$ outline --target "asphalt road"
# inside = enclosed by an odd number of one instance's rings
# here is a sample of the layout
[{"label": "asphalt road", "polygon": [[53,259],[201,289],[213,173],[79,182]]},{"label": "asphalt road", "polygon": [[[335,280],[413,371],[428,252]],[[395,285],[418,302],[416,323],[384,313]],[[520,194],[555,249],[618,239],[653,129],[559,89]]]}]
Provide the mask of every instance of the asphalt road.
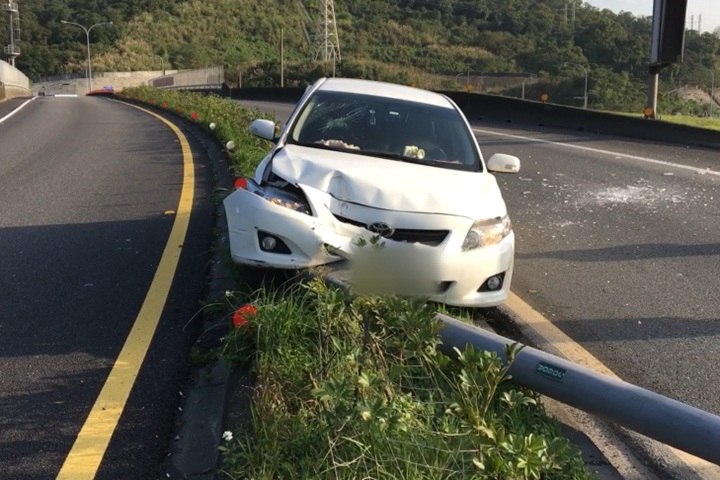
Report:
[{"label": "asphalt road", "polygon": [[[130,107],[101,98],[64,98],[40,97],[0,125],[0,463],[0,478],[34,480],[55,478],[104,383],[145,298],[175,218],[165,212],[177,210],[182,180],[183,163],[178,140],[168,127],[148,115]],[[195,152],[195,196],[188,237],[184,243],[178,271],[150,349],[96,477],[100,479],[159,478],[168,448],[189,358],[189,348],[197,333],[190,319],[198,310],[213,222],[212,176],[202,157]],[[0,119],[7,113],[9,103],[0,105]]]},{"label": "asphalt road", "polygon": [[[486,159],[498,152],[519,156],[523,167],[518,175],[497,175],[517,236],[516,267],[512,290],[625,380],[715,414],[720,412],[720,225],[720,152],[703,149],[574,132],[494,124],[476,124],[476,133]],[[269,102],[242,102],[275,114],[282,121],[290,112],[292,106]]]},{"label": "asphalt road", "polygon": [[[713,151],[588,135],[514,130],[503,127],[476,131],[486,156],[499,151],[519,156],[523,162],[522,171],[516,176],[498,176],[517,235],[516,271],[512,290],[542,313],[625,380],[708,411],[720,415],[720,341],[720,294],[720,175],[720,153]],[[519,135],[526,139],[498,135]]]}]

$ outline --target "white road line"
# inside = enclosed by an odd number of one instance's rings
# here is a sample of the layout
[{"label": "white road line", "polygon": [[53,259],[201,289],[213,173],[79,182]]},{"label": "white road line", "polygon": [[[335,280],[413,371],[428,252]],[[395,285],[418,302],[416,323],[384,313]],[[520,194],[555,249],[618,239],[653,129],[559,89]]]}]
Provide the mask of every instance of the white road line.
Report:
[{"label": "white road line", "polygon": [[8,114],[0,119],[0,124],[1,124],[6,120],[13,116],[31,102],[35,100],[35,99],[39,97],[32,97],[31,99],[25,102]]},{"label": "white road line", "polygon": [[576,145],[524,136],[511,134],[500,133],[495,131],[473,128],[474,132],[522,140],[539,143],[549,144],[561,147],[581,150],[594,153],[610,155],[617,157],[645,162],[652,164],[686,170],[701,174],[706,174],[720,176],[720,171],[716,171],[684,165],[669,162],[640,156],[632,155],[595,148],[591,147]]}]

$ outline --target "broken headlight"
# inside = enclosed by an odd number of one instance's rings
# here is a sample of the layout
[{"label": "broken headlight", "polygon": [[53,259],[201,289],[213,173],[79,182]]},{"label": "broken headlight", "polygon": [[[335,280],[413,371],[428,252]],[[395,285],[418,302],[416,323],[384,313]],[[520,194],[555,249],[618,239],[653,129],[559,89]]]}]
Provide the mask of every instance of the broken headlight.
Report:
[{"label": "broken headlight", "polygon": [[269,185],[264,187],[260,186],[251,179],[243,178],[236,180],[235,189],[241,188],[257,195],[276,205],[282,206],[298,212],[310,215],[310,208],[300,189],[287,184],[287,188],[281,188]]}]

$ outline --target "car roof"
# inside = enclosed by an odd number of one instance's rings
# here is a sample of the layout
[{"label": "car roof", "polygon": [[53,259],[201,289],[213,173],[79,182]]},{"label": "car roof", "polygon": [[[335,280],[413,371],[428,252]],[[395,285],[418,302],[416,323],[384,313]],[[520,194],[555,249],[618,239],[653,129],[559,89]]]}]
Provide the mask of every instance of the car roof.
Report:
[{"label": "car roof", "polygon": [[448,108],[454,108],[451,102],[444,96],[433,92],[403,85],[367,80],[343,78],[326,78],[317,90],[323,91],[344,92],[391,98],[421,103]]}]

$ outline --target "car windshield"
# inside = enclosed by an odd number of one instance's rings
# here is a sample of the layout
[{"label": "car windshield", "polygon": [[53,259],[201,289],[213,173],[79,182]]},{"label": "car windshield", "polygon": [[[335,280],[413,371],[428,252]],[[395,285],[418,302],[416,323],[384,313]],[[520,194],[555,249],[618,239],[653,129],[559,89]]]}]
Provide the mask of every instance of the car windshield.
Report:
[{"label": "car windshield", "polygon": [[287,142],[308,146],[351,151],[363,155],[370,155],[446,168],[477,171],[481,168],[479,154],[464,120],[455,109],[384,97],[338,92],[318,91],[311,97],[292,128]]}]

